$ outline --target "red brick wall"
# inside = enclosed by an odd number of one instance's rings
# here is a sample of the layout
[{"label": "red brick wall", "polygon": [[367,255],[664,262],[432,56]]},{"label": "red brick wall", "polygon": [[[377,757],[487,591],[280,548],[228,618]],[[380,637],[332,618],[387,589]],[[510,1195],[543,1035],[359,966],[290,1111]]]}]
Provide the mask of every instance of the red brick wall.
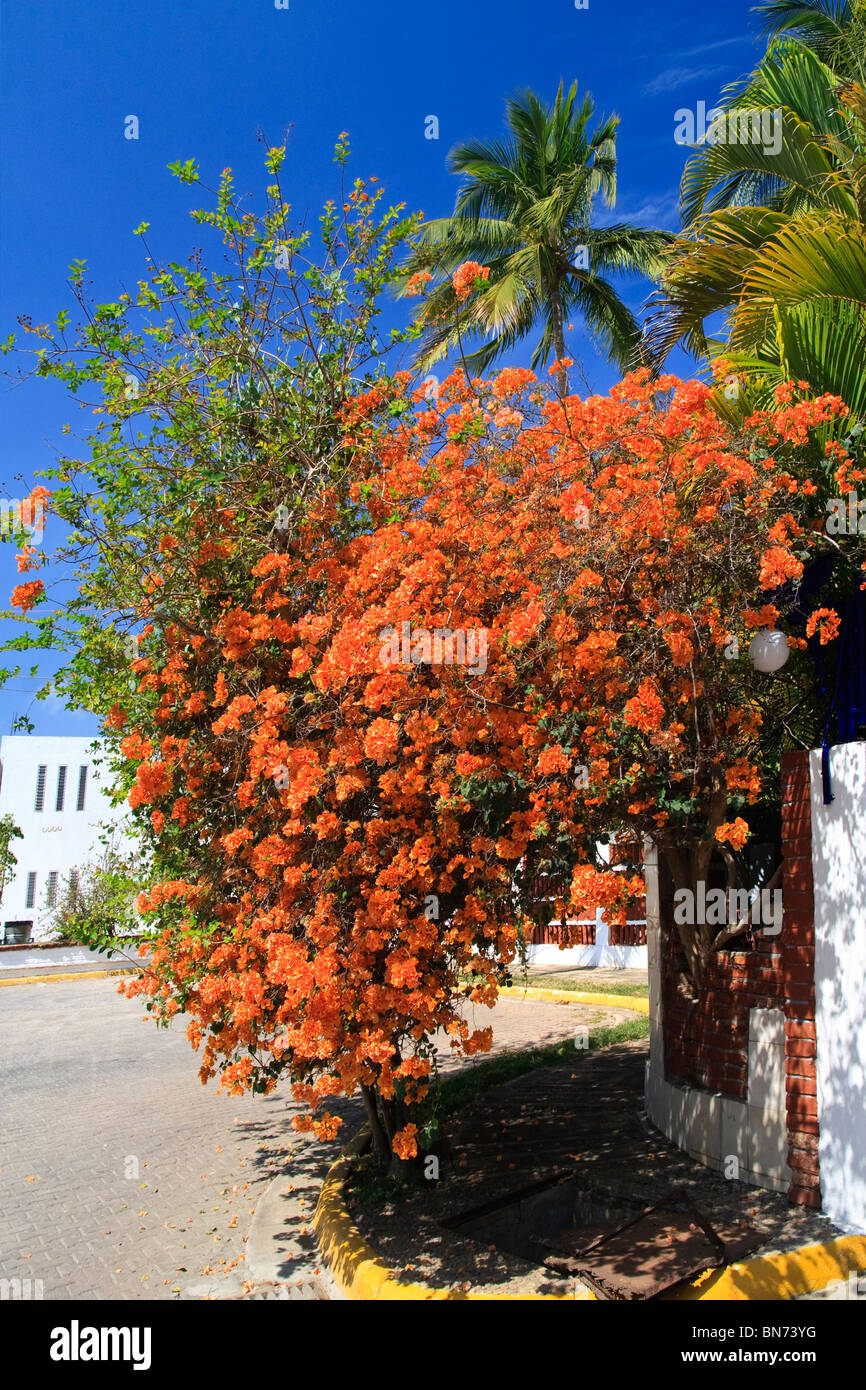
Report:
[{"label": "red brick wall", "polygon": [[[624,926],[612,923],[609,928],[609,945],[614,946],[643,946],[647,945],[646,930],[646,922],[629,922]],[[574,946],[586,945],[591,946],[596,944],[596,922],[573,924],[569,927],[570,944]],[[535,926],[532,936],[532,944],[559,944],[562,933],[562,926],[545,924]]]},{"label": "red brick wall", "polygon": [[819,1169],[814,968],[815,953],[813,884],[811,850],[811,808],[808,752],[788,755],[783,762],[782,844],[784,860],[782,945],[786,1049],[787,1122],[789,1143],[788,1160],[793,1176],[788,1194],[791,1201],[819,1208],[821,1203]]},{"label": "red brick wall", "polygon": [[749,1009],[754,1008],[781,1008],[785,1014],[788,1160],[793,1176],[787,1193],[791,1202],[820,1207],[814,978],[814,915],[811,852],[811,819],[808,753],[786,754],[782,768],[783,931],[772,938],[758,934],[756,950],[721,952],[708,971],[705,986],[696,1002],[685,1000],[673,987],[671,965],[678,945],[669,939],[664,992],[666,1074],[669,1080],[686,1082],[742,1099],[746,1098]]}]

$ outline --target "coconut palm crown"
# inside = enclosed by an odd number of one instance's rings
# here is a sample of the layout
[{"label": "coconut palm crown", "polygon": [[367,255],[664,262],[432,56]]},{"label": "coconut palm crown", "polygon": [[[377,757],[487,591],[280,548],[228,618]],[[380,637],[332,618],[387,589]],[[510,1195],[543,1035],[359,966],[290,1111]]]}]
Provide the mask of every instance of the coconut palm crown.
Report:
[{"label": "coconut palm crown", "polygon": [[[611,209],[616,200],[616,115],[603,116],[593,125],[596,105],[588,92],[579,103],[576,82],[565,93],[562,82],[552,107],[528,90],[506,104],[507,139],[499,141],[474,140],[454,146],[447,157],[450,170],[462,178],[453,215],[423,223],[401,285],[405,293],[413,275],[426,270],[434,277],[419,321],[422,332],[418,361],[424,370],[459,346],[469,372],[483,372],[491,362],[534,332],[540,333],[531,358],[533,369],[545,363],[552,352],[560,363],[566,355],[565,331],[570,319],[581,318],[608,358],[624,369],[635,365],[641,350],[641,328],[607,277],[622,272],[658,276],[670,234],[621,222],[594,227],[592,210],[598,196]],[[457,295],[449,277],[461,264],[472,261],[490,269],[466,300]],[[567,388],[567,374],[562,367],[557,375],[560,391]]]}]

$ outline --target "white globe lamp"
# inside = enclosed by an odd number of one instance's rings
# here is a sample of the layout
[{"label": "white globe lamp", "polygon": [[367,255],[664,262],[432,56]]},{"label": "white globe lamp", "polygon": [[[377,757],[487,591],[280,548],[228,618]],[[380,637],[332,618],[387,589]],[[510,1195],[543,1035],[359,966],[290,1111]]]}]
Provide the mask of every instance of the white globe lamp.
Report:
[{"label": "white globe lamp", "polygon": [[749,645],[749,658],[756,671],[771,673],[778,671],[784,666],[788,659],[790,651],[786,636],[783,632],[773,629],[763,629],[756,634]]}]

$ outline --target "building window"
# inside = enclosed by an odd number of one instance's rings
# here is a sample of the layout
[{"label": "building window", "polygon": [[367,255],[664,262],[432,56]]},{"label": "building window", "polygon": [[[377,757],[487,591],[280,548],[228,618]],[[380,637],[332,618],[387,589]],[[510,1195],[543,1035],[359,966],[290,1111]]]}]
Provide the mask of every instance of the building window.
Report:
[{"label": "building window", "polygon": [[47,770],[47,765],[40,765],[38,768],[34,810],[41,813],[44,809],[44,799]]},{"label": "building window", "polygon": [[27,909],[32,909],[35,903],[36,887],[36,882],[37,876],[35,872],[29,872],[27,879],[26,901],[25,905]]},{"label": "building window", "polygon": [[58,775],[56,801],[56,811],[61,812],[64,808],[67,769],[64,765],[58,768]]},{"label": "building window", "polygon": [[87,764],[80,767],[79,775],[77,801],[77,810],[80,811],[84,810],[87,778]]},{"label": "building window", "polygon": [[49,872],[46,899],[47,907],[52,908],[56,907],[57,893],[58,871]]}]

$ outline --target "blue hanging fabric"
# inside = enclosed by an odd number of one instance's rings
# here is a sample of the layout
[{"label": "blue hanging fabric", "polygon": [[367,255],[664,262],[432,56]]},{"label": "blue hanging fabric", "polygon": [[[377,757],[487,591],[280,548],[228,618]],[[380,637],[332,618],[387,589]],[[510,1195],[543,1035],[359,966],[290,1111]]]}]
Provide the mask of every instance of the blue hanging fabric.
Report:
[{"label": "blue hanging fabric", "polygon": [[826,731],[822,743],[822,777],[823,805],[829,805],[834,799],[834,795],[832,791],[830,771],[829,749]]}]

